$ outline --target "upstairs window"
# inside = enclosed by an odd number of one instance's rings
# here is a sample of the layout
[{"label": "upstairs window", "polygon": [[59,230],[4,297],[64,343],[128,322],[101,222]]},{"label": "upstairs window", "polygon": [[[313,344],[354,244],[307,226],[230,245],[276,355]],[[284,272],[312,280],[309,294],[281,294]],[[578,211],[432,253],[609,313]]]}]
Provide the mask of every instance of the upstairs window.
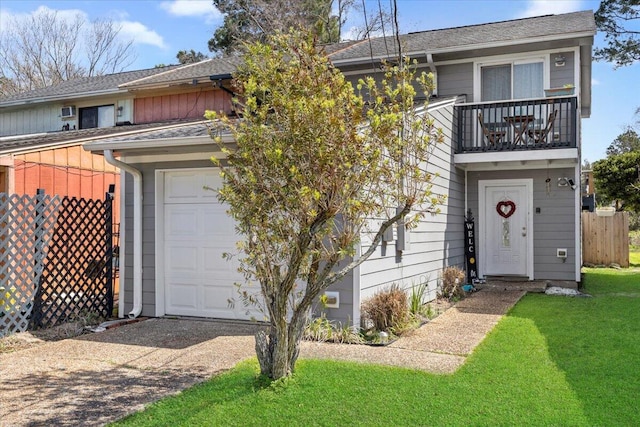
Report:
[{"label": "upstairs window", "polygon": [[515,99],[536,98],[544,97],[543,89],[544,81],[544,63],[541,61],[534,62],[516,62],[505,64],[486,66],[481,66],[480,70],[481,84],[481,101],[494,101]]},{"label": "upstairs window", "polygon": [[115,110],[114,105],[108,105],[104,106],[83,108],[79,108],[79,122],[80,120],[79,129],[98,128],[111,127],[115,126]]}]

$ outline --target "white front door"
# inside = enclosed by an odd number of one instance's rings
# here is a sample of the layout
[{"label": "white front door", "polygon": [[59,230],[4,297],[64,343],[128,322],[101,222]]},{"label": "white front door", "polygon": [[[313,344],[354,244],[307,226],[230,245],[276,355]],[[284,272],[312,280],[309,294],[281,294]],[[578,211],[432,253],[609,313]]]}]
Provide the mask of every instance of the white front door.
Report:
[{"label": "white front door", "polygon": [[508,275],[533,277],[532,267],[533,261],[532,219],[530,210],[532,202],[532,180],[489,180],[479,182],[480,210],[480,237],[482,241],[480,247],[481,275],[485,276],[490,275],[503,276]]},{"label": "white front door", "polygon": [[240,299],[238,291],[234,283],[244,283],[244,277],[237,271],[238,265],[237,259],[228,260],[223,258],[223,253],[235,253],[235,243],[241,238],[235,233],[234,221],[226,212],[226,206],[218,202],[215,189],[220,188],[221,180],[218,170],[213,167],[205,170],[199,169],[164,172],[163,223],[164,258],[161,267],[164,273],[165,301],[165,314],[234,319],[249,319],[253,317],[262,320],[260,313],[253,309],[248,310]]}]

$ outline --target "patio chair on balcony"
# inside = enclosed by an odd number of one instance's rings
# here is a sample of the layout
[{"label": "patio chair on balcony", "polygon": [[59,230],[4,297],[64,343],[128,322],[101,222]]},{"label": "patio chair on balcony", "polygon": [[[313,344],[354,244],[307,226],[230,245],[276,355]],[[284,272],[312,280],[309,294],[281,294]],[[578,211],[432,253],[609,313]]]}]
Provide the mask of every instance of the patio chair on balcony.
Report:
[{"label": "patio chair on balcony", "polygon": [[492,130],[485,125],[482,112],[478,112],[478,119],[484,136],[491,145],[496,145],[501,142],[501,140],[505,137],[506,133],[505,131]]},{"label": "patio chair on balcony", "polygon": [[553,126],[558,112],[559,111],[555,110],[551,113],[550,113],[545,127],[541,129],[529,129],[528,134],[529,138],[536,144],[543,144],[547,143],[547,138],[553,128]]}]

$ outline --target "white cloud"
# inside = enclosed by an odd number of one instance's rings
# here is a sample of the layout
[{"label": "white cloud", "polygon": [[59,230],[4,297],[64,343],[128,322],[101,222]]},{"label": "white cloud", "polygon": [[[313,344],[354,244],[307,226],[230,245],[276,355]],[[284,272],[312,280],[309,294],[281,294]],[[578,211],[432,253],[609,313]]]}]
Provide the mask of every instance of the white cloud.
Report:
[{"label": "white cloud", "polygon": [[35,10],[28,13],[15,13],[8,9],[0,9],[0,32],[4,31],[10,27],[11,23],[16,22],[14,21],[20,22],[24,21],[40,13],[46,13],[55,12],[59,18],[67,21],[71,21],[75,19],[77,15],[80,15],[83,20],[88,20],[88,16],[84,11],[77,9],[73,9],[57,10],[49,8],[46,6],[40,6]]},{"label": "white cloud", "polygon": [[222,14],[216,9],[211,0],[173,0],[171,1],[164,1],[160,3],[160,7],[172,15],[182,17],[203,17],[207,24],[222,18]]},{"label": "white cloud", "polygon": [[583,1],[579,0],[531,0],[527,2],[527,6],[525,10],[516,17],[521,18],[553,14],[559,14],[573,12],[586,9]]},{"label": "white cloud", "polygon": [[599,85],[600,83],[600,81],[594,78],[592,78],[591,82],[592,86]]},{"label": "white cloud", "polygon": [[127,21],[122,21],[118,23],[121,27],[120,35],[127,39],[133,39],[135,44],[145,44],[159,47],[163,49],[167,47],[162,36],[161,36],[156,32],[148,28],[143,24],[139,22]]}]

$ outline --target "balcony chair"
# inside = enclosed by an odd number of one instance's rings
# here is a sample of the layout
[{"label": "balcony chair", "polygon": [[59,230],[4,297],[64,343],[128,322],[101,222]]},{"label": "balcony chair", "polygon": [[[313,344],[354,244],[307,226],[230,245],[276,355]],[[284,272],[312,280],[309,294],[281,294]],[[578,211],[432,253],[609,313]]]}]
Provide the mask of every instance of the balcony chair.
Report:
[{"label": "balcony chair", "polygon": [[478,112],[478,119],[484,136],[491,145],[496,145],[501,142],[501,140],[505,137],[506,133],[505,131],[490,130],[484,123],[483,116],[482,112]]},{"label": "balcony chair", "polygon": [[528,134],[529,138],[536,144],[543,144],[547,143],[547,138],[553,127],[558,111],[555,110],[551,113],[550,113],[545,127],[541,129],[529,129]]}]

